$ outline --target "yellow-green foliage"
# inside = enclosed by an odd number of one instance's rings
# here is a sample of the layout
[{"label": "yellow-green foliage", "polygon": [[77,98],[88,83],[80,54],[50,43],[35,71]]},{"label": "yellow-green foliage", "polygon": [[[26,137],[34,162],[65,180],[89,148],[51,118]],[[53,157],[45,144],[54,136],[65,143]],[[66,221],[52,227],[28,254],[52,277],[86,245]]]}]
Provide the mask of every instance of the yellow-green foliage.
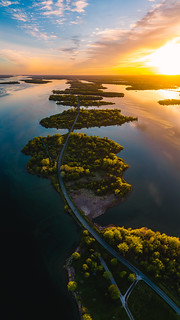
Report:
[{"label": "yellow-green foliage", "polygon": [[73,259],[77,260],[80,259],[80,255],[79,252],[74,252],[72,255]]},{"label": "yellow-green foliage", "polygon": [[27,155],[31,155],[32,157],[29,161],[27,165],[27,168],[30,173],[44,176],[45,177],[52,176],[56,174],[57,172],[57,163],[58,157],[64,138],[64,136],[59,135],[61,134],[57,134],[53,136],[48,136],[44,138],[40,136],[41,137],[36,137],[29,141],[23,149],[22,152]]},{"label": "yellow-green foliage", "polygon": [[104,238],[113,246],[118,249],[121,255],[123,255],[132,261],[136,261],[142,269],[143,269],[150,275],[160,279],[168,285],[172,287],[178,292],[178,288],[180,287],[180,239],[177,237],[172,237],[160,232],[155,232],[150,229],[145,228],[135,229],[127,229],[123,227],[111,227],[104,229],[103,234]]},{"label": "yellow-green foliage", "polygon": [[134,273],[130,273],[128,277],[128,281],[129,280],[132,282],[134,282],[136,278],[136,275]]},{"label": "yellow-green foliage", "polygon": [[[113,193],[118,197],[122,197],[131,190],[131,186],[123,180],[123,172],[129,167],[122,159],[117,157],[116,154],[120,152],[123,148],[122,146],[107,138],[100,138],[96,136],[88,136],[82,133],[71,133],[61,167],[61,176],[67,181],[75,181],[70,187],[76,189],[85,188],[93,190],[98,195],[104,195],[108,193]],[[48,177],[52,176],[56,178],[57,172],[57,163],[59,154],[67,135],[63,135],[57,134],[53,136],[41,137],[36,137],[32,140],[29,141],[22,151],[26,154],[32,156],[27,165],[27,169],[31,173]],[[81,178],[86,178],[86,181],[79,179]]]},{"label": "yellow-green foliage", "polygon": [[108,290],[110,294],[112,299],[115,300],[119,298],[119,291],[117,286],[113,284],[109,286],[108,289]]},{"label": "yellow-green foliage", "polygon": [[88,314],[84,314],[82,317],[83,320],[92,320],[91,316]]},{"label": "yellow-green foliage", "polygon": [[[109,110],[110,109],[102,110],[95,110],[97,109],[91,110],[81,109],[80,112],[79,116],[75,125],[75,129],[80,129],[86,127],[98,127],[103,126],[122,125],[123,123],[133,121],[138,119],[128,116],[124,116],[121,114],[121,110],[117,109]],[[62,113],[50,116],[41,120],[40,123],[43,126],[47,128],[71,128],[72,125],[77,115],[78,111],[77,109],[73,108],[71,108],[71,109],[63,111]],[[103,103],[102,101],[101,104]]]},{"label": "yellow-green foliage", "polygon": [[75,291],[77,287],[77,283],[74,281],[69,281],[67,287],[69,291],[74,292]]}]

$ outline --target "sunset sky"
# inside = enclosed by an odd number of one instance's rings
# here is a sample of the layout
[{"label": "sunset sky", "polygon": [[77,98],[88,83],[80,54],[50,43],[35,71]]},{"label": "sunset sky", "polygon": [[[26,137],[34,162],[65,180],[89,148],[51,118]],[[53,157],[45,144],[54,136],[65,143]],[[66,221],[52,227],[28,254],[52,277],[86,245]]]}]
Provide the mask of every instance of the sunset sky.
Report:
[{"label": "sunset sky", "polygon": [[77,1],[71,0],[48,0],[44,1],[36,0],[10,1],[0,0],[0,74],[98,74],[144,74],[149,73],[180,74],[180,1],[172,0],[86,0]]}]

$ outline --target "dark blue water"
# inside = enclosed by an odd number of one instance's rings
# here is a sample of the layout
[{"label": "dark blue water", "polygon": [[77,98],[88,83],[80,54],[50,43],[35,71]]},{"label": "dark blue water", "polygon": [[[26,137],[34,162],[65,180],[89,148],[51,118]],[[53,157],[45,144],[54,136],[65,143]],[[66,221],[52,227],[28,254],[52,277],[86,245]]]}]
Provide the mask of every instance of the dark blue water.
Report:
[{"label": "dark blue water", "polygon": [[38,120],[48,114],[55,113],[56,105],[49,102],[48,97],[52,87],[38,87],[33,85],[21,91],[16,91],[12,89],[10,94],[0,98],[0,177],[1,213],[0,234],[1,262],[0,266],[1,290],[3,297],[0,310],[1,319],[77,319],[78,315],[76,305],[72,303],[72,298],[66,289],[67,281],[66,273],[63,266],[66,259],[79,242],[80,230],[72,218],[64,212],[64,205],[60,196],[52,187],[49,181],[44,179],[39,179],[35,176],[29,175],[26,171],[26,165],[28,158],[22,154],[21,150],[28,140],[34,136],[47,134],[46,130],[39,126]]}]

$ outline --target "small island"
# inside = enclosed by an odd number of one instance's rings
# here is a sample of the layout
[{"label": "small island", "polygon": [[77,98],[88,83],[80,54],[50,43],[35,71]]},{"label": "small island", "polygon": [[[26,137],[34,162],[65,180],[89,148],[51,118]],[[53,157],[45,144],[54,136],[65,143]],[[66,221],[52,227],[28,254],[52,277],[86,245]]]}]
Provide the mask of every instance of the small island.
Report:
[{"label": "small island", "polygon": [[67,82],[69,85],[70,83],[70,88],[64,90],[53,90],[53,94],[56,95],[64,94],[83,95],[88,95],[92,96],[92,95],[96,96],[105,97],[124,97],[124,93],[112,92],[107,92],[102,90],[102,89],[106,89],[106,87],[103,87],[103,85],[99,83],[93,83],[95,82],[90,83],[86,83],[76,80],[72,80]]},{"label": "small island", "polygon": [[[88,136],[82,133],[71,133],[61,169],[61,174],[64,179],[67,189],[74,202],[81,211],[91,219],[104,213],[108,207],[116,205],[131,189],[131,185],[126,182],[123,177],[124,172],[129,167],[122,159],[115,156],[124,148],[108,138],[101,138],[94,136]],[[39,137],[35,137],[32,141],[31,139],[21,152],[32,156],[27,165],[27,168],[30,173],[45,177],[50,178],[55,187],[59,192],[59,187],[57,179],[57,163],[59,154],[67,135],[58,134],[53,136],[49,136],[45,138]]]},{"label": "small island", "polygon": [[157,102],[161,105],[180,105],[180,99],[166,99],[162,100],[160,100]]},{"label": "small island", "polygon": [[39,79],[34,78],[36,79],[27,79],[23,80],[25,79],[20,80],[25,82],[25,83],[40,84],[46,84],[52,81],[49,80]]},{"label": "small island", "polygon": [[103,97],[99,96],[94,96],[90,95],[88,96],[84,95],[80,95],[77,101],[77,97],[76,95],[68,94],[64,94],[62,95],[58,94],[54,95],[50,95],[49,100],[53,100],[58,102],[57,103],[58,105],[69,106],[77,107],[78,106],[83,106],[85,107],[94,106],[98,107],[106,105],[113,105],[114,103],[112,102],[102,101]]},{"label": "small island", "polygon": [[16,84],[20,84],[20,82],[16,81],[7,81],[5,82],[0,82],[0,84],[6,84],[11,85]]},{"label": "small island", "polygon": [[[138,119],[130,116],[124,116],[121,114],[121,110],[117,109],[108,110],[110,109],[102,110],[93,110],[95,109],[90,110],[80,109],[80,111],[78,119],[75,125],[75,129],[87,128],[92,127],[99,127],[104,126],[121,125],[125,123],[126,122],[135,121]],[[62,113],[45,118],[40,121],[40,124],[45,127],[48,128],[67,129],[65,128],[70,129],[74,121],[74,120],[78,113],[78,109],[76,108],[71,108],[71,109],[63,111]]]}]

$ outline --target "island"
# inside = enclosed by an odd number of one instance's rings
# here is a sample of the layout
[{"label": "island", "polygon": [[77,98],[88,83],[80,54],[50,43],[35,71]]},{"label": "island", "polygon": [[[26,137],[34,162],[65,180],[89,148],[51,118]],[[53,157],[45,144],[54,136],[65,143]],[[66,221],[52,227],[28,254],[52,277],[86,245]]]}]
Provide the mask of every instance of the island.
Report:
[{"label": "island", "polygon": [[88,95],[90,96],[82,95],[81,94],[78,98],[78,102],[77,100],[77,96],[75,95],[69,94],[63,95],[65,94],[59,95],[61,94],[57,94],[55,95],[50,95],[49,100],[53,100],[58,102],[57,103],[58,105],[69,106],[77,107],[78,106],[83,106],[85,107],[94,106],[98,107],[106,105],[113,105],[114,103],[112,102],[102,101],[103,97],[97,96]]},{"label": "island", "polygon": [[124,97],[124,93],[112,92],[103,91],[102,89],[106,89],[106,87],[103,87],[103,85],[99,83],[93,83],[95,82],[89,83],[85,83],[78,80],[72,80],[67,82],[69,85],[70,83],[70,88],[64,90],[53,90],[53,94],[55,95],[66,94],[81,95],[85,95],[105,97],[117,97],[121,98]]},{"label": "island", "polygon": [[[102,110],[97,110],[91,109],[93,110],[80,109],[80,111],[78,119],[75,125],[75,129],[79,129],[83,128],[107,126],[117,125],[121,125],[127,122],[133,121],[137,121],[137,117],[125,116],[121,115],[121,110],[117,109],[108,110],[110,109]],[[70,129],[78,112],[77,108],[71,108],[71,109],[63,111],[62,113],[58,114],[42,119],[40,122],[41,125],[47,128],[55,128],[60,129],[65,128]]]},{"label": "island", "polygon": [[[122,159],[115,156],[124,148],[108,138],[101,138],[94,136],[88,136],[82,133],[71,133],[61,169],[61,174],[65,181],[68,191],[74,202],[81,211],[91,219],[102,214],[109,207],[117,204],[131,189],[131,185],[126,182],[123,177],[124,172],[129,167]],[[67,135],[62,135],[58,134],[53,136],[49,136],[45,138],[41,137],[35,137],[32,141],[31,139],[21,152],[32,156],[27,165],[27,168],[30,173],[45,177],[50,178],[55,188],[59,191],[57,176],[57,163],[59,154]]]},{"label": "island", "polygon": [[6,84],[10,85],[15,84],[20,84],[20,82],[16,81],[7,81],[5,82],[0,82],[0,84]]},{"label": "island", "polygon": [[160,100],[157,102],[161,105],[180,105],[180,99],[166,99],[162,100]]},{"label": "island", "polygon": [[20,80],[25,82],[25,83],[40,84],[46,84],[52,81],[48,80],[40,79],[33,78],[35,79],[27,79],[23,80],[25,79]]}]

